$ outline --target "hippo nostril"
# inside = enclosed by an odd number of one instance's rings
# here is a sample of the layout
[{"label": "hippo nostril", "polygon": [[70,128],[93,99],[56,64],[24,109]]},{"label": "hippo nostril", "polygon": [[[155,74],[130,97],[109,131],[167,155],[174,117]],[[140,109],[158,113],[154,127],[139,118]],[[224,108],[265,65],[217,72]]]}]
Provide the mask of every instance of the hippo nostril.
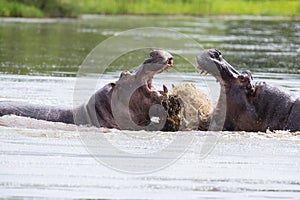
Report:
[{"label": "hippo nostril", "polygon": [[172,67],[173,65],[173,58],[169,58],[167,62],[168,65]]},{"label": "hippo nostril", "polygon": [[222,61],[221,60],[222,55],[220,51],[216,49],[213,50],[209,52],[209,56],[214,59],[217,59],[218,61]]}]

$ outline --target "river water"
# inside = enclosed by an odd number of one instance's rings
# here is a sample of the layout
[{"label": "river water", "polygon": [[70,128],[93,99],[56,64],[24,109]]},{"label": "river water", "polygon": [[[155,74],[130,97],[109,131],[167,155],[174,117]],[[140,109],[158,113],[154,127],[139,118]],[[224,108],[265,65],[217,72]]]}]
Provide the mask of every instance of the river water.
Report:
[{"label": "river water", "polygon": [[[300,199],[300,134],[283,131],[261,133],[188,131],[172,133],[133,132],[91,127],[80,127],[13,116],[0,117],[0,196],[6,198],[87,198],[112,199]],[[182,33],[198,42],[201,49],[212,48],[220,49],[228,61],[239,70],[251,69],[255,80],[265,81],[281,88],[295,96],[300,96],[300,67],[299,63],[300,45],[300,21],[296,19],[260,17],[222,17],[200,18],[193,17],[125,16],[84,16],[79,19],[24,19],[6,18],[0,19],[0,100],[16,100],[48,105],[73,106],[77,71],[85,58],[99,43],[128,29],[147,27],[158,27]],[[200,76],[193,66],[188,64],[175,55],[175,68],[169,72],[155,76],[154,83],[158,89],[165,83],[170,89],[172,84],[192,82],[215,102],[219,91],[210,85],[217,85],[211,76]],[[92,75],[99,87],[118,78],[120,70],[131,69],[147,57],[148,49],[130,53],[113,63],[98,80],[98,75]],[[193,50],[181,53],[185,55],[198,53]],[[107,142],[101,144],[100,139]]]}]

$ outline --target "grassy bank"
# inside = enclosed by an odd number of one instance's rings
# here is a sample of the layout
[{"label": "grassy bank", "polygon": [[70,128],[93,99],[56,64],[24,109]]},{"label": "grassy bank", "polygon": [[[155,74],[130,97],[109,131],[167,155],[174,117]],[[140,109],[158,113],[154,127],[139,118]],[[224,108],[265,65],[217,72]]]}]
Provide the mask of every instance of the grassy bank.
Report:
[{"label": "grassy bank", "polygon": [[147,14],[172,15],[176,14],[205,16],[210,15],[242,15],[289,16],[300,16],[300,0],[212,0],[167,0],[163,1],[151,0],[85,0],[78,1],[70,0],[0,0],[0,16],[33,17],[73,17],[82,14]]},{"label": "grassy bank", "polygon": [[5,0],[0,0],[0,16],[9,17],[43,17],[45,16],[43,12],[44,11],[42,11],[34,6],[26,5],[23,4],[18,2],[9,2]]},{"label": "grassy bank", "polygon": [[81,7],[77,5],[76,1],[53,0],[0,0],[0,16],[7,17],[74,17],[80,14]]}]

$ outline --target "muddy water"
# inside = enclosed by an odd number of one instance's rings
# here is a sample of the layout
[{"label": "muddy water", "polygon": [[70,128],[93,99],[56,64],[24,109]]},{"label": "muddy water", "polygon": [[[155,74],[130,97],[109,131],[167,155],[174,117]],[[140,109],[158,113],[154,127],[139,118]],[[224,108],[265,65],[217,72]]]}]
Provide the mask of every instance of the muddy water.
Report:
[{"label": "muddy water", "polygon": [[[236,132],[210,132],[190,131],[174,133],[156,133],[159,137],[143,132],[134,132],[73,126],[59,123],[46,122],[13,116],[0,117],[0,196],[13,198],[36,197],[55,198],[59,197],[72,198],[135,199],[293,199],[300,199],[300,133],[280,132],[253,133]],[[43,104],[73,106],[73,97],[78,67],[88,52],[99,42],[117,32],[131,28],[146,26],[157,26],[170,28],[184,33],[195,39],[205,48],[218,48],[223,51],[226,59],[240,70],[251,69],[256,80],[265,81],[282,88],[295,96],[300,96],[299,51],[300,23],[296,20],[277,18],[229,18],[149,17],[128,17],[120,22],[125,17],[102,17],[68,20],[29,20],[1,19],[0,28],[0,57],[1,61],[0,90],[0,100],[17,100]],[[165,83],[170,89],[172,84],[190,82],[195,83],[198,89],[207,94],[214,102],[218,97],[218,89],[212,77],[200,75],[183,62],[179,62],[177,68],[155,77],[154,83],[158,89]],[[84,138],[98,139],[100,134],[112,146],[130,154],[117,154],[112,151],[94,152],[85,142]],[[99,87],[108,82],[116,80],[120,72],[111,68],[101,78]],[[148,173],[133,174],[130,169],[144,170]],[[137,55],[139,60],[144,60],[145,52]],[[162,152],[166,148],[168,154],[155,154],[155,152]],[[171,150],[165,147],[176,141]],[[120,67],[131,66],[131,61]],[[149,137],[132,137],[138,134]],[[156,156],[147,158],[151,154]]]}]

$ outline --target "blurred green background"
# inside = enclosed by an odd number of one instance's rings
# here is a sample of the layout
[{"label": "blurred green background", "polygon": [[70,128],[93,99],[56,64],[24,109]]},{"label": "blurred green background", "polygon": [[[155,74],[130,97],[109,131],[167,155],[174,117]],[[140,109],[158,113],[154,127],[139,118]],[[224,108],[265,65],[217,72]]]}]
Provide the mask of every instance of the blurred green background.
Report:
[{"label": "blurred green background", "polygon": [[9,17],[76,17],[82,14],[118,14],[159,15],[196,15],[200,16],[217,15],[251,15],[274,16],[300,16],[300,0],[166,0],[162,1],[154,0],[82,0],[78,1],[72,0],[0,0],[0,16]]}]

